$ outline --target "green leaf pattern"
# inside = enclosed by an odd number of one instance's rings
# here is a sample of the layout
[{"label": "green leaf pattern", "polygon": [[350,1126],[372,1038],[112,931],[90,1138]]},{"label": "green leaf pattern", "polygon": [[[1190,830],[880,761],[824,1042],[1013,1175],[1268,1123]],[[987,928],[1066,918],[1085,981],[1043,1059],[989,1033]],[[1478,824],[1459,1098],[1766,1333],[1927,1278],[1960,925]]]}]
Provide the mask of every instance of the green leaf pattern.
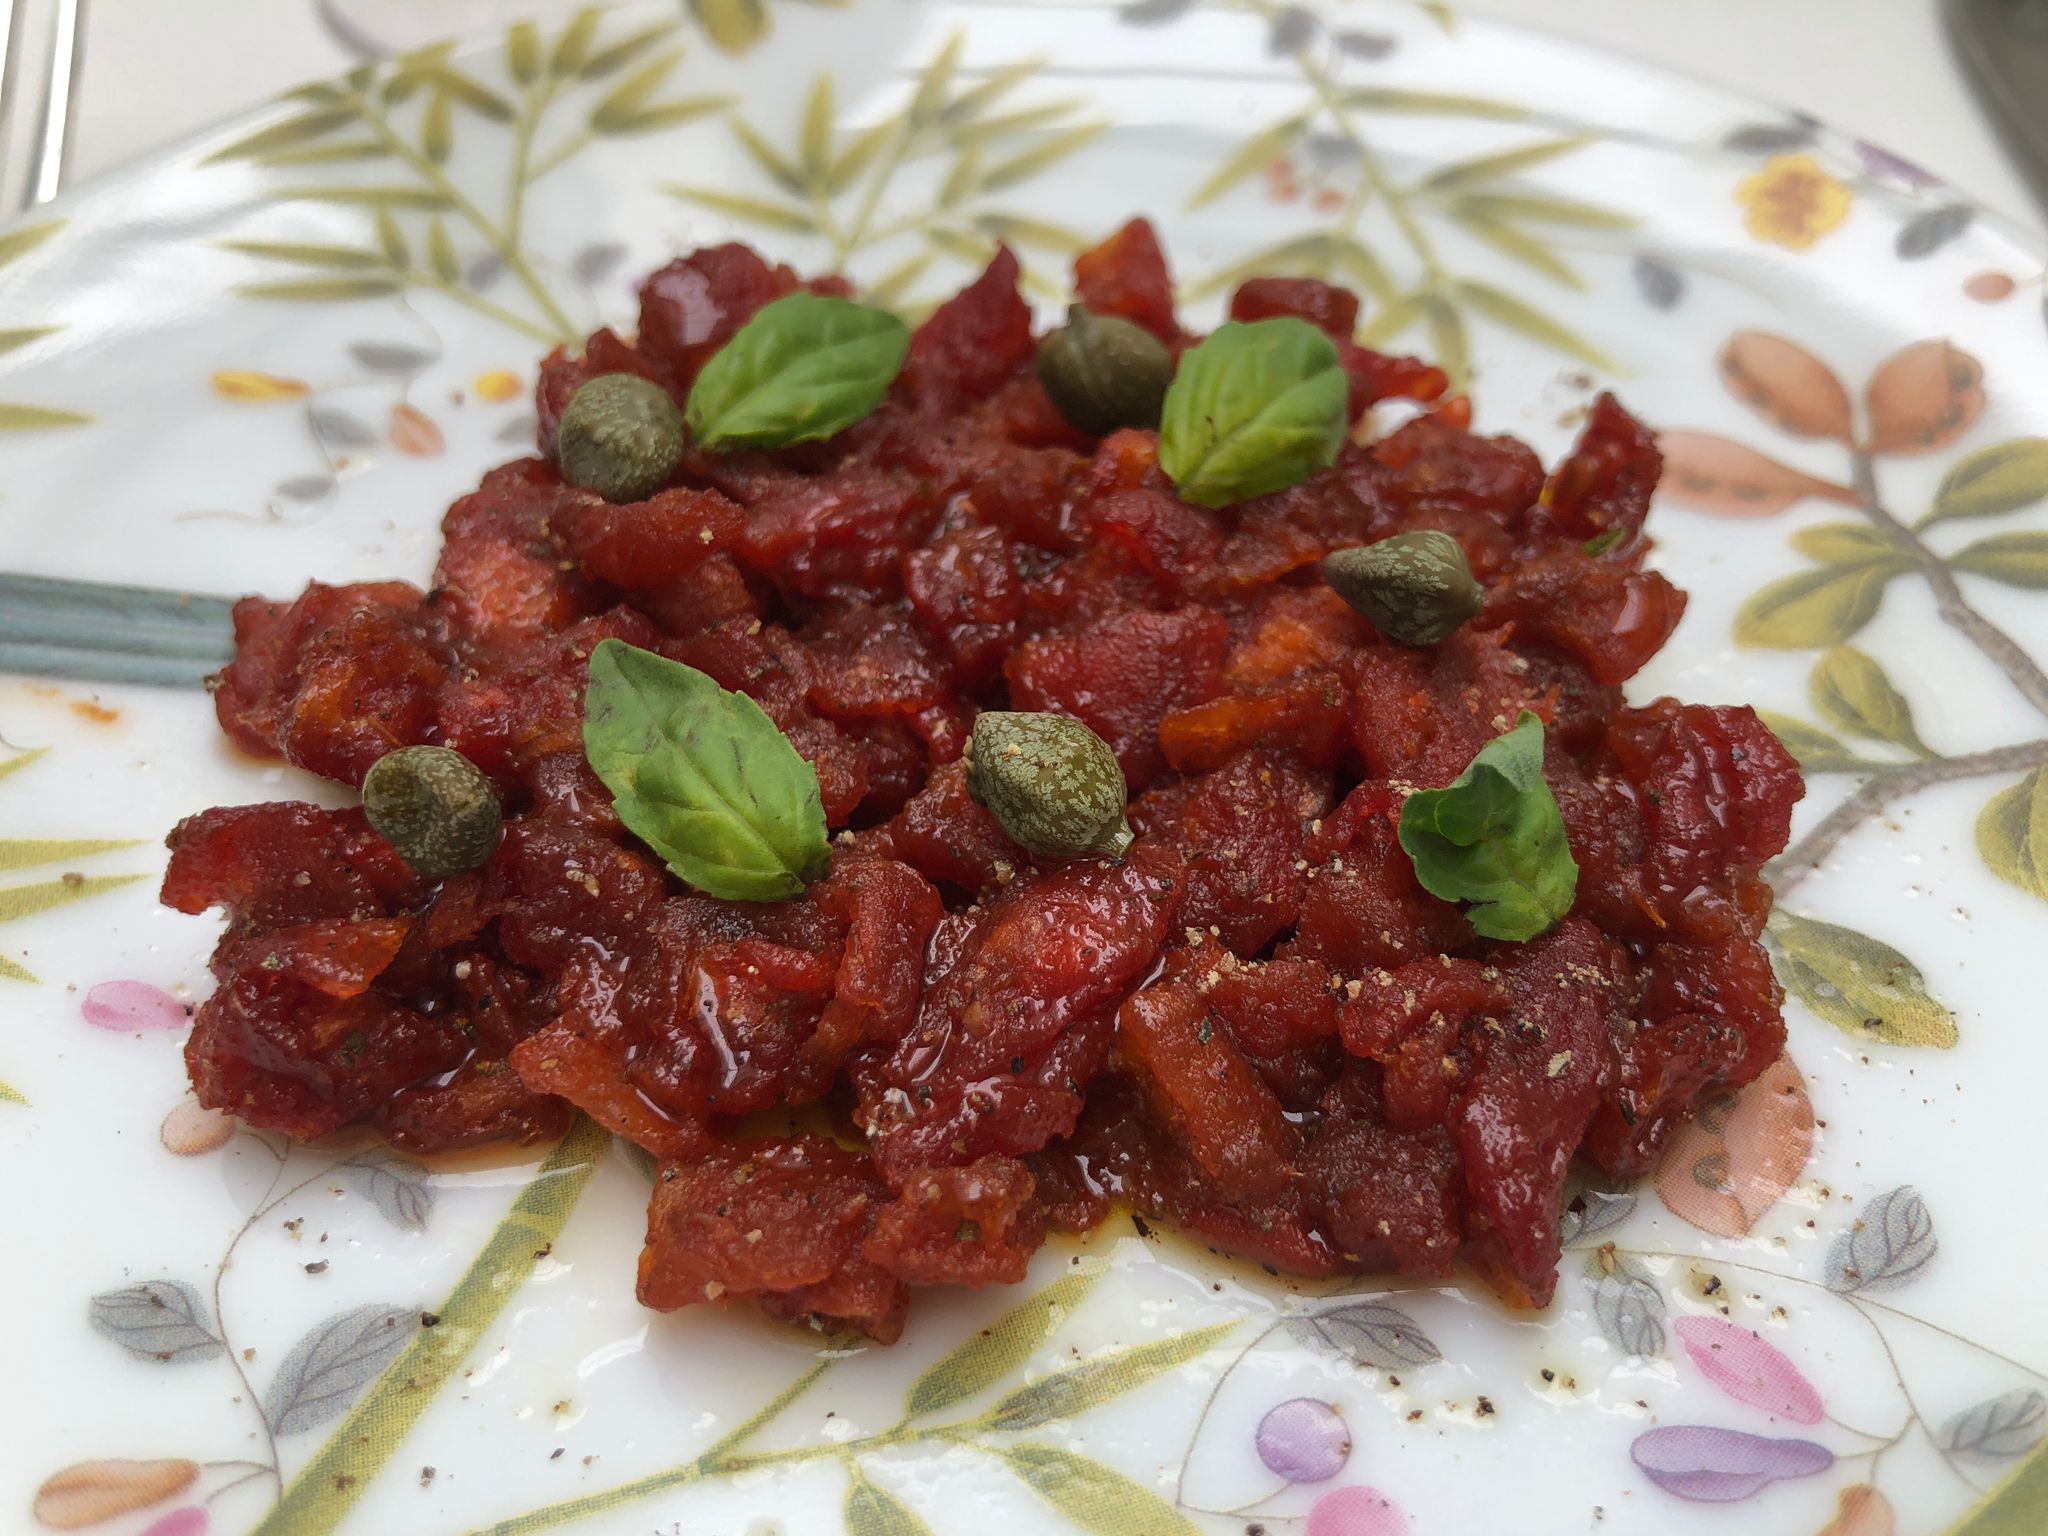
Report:
[{"label": "green leaf pattern", "polygon": [[1923,974],[1906,956],[1889,944],[1849,928],[1793,915],[1782,907],[1772,914],[1768,927],[1784,986],[1818,1017],[1855,1039],[1897,1046],[1951,1048],[1960,1038],[1954,1014],[1930,995]]},{"label": "green leaf pattern", "polygon": [[1202,1536],[1197,1526],[1156,1494],[1103,1464],[1050,1445],[1028,1443],[1008,1447],[1000,1454],[1011,1471],[1049,1505],[1088,1536]]},{"label": "green leaf pattern", "polygon": [[[848,121],[839,108],[840,82],[828,71],[815,76],[786,120],[771,123],[735,110],[726,119],[734,145],[760,178],[756,187],[674,181],[663,189],[680,200],[758,230],[815,236],[827,243],[825,266],[845,270],[857,263],[881,273],[866,289],[872,300],[913,316],[932,307],[918,285],[939,260],[972,269],[986,263],[999,239],[1019,248],[1027,288],[1049,298],[1064,297],[1064,284],[1033,264],[1032,252],[1050,252],[1060,264],[1095,238],[1006,206],[1005,196],[1064,170],[1107,126],[1084,98],[1028,99],[1041,68],[1034,60],[1000,67],[971,82],[959,73],[960,35],[942,44],[909,86],[909,100],[867,122]],[[906,186],[921,167],[936,167],[930,188]],[[909,196],[915,209],[885,217],[884,210]]]},{"label": "green leaf pattern", "polygon": [[1976,845],[1988,868],[2002,880],[2043,900],[2048,900],[2048,779],[2038,767],[2021,781],[1997,793],[1984,807],[1975,828]]},{"label": "green leaf pattern", "polygon": [[1741,644],[1776,649],[1810,649],[1842,644],[1857,635],[1876,615],[1889,580],[1911,567],[1901,556],[1857,565],[1842,565],[1806,571],[1770,583],[1742,604],[1735,621],[1735,637]]},{"label": "green leaf pattern", "polygon": [[900,1499],[872,1483],[856,1465],[848,1490],[843,1512],[844,1523],[848,1536],[934,1536],[930,1526]]},{"label": "green leaf pattern", "polygon": [[[574,344],[582,335],[524,244],[527,194],[601,137],[654,133],[722,111],[732,104],[729,96],[676,94],[672,82],[687,49],[676,45],[678,25],[657,25],[609,38],[603,16],[586,10],[549,35],[531,21],[508,28],[500,48],[509,95],[455,62],[448,44],[419,50],[381,66],[364,66],[342,82],[311,86],[292,93],[290,114],[213,150],[207,162],[252,164],[263,169],[335,167],[337,178],[292,180],[270,191],[275,202],[304,201],[364,210],[369,216],[362,245],[237,239],[224,247],[255,259],[326,270],[336,275],[243,282],[237,291],[258,300],[311,304],[383,299],[418,290],[434,292],[540,344]],[[460,142],[482,130],[504,154],[504,193],[494,212],[450,177],[447,168]],[[510,275],[519,292],[511,301],[488,297],[464,277],[481,260]],[[723,47],[741,36],[723,5],[699,19]],[[345,169],[367,161],[375,168],[358,177]],[[753,13],[764,30],[765,14],[756,3]]]},{"label": "green leaf pattern", "polygon": [[[2012,438],[1968,449],[1950,461],[1923,514],[1908,520],[1885,504],[1881,481],[1885,458],[1966,433],[1985,405],[1982,364],[1945,339],[1910,346],[1877,366],[1866,386],[1864,400],[1875,421],[1868,445],[1849,444],[1843,483],[1807,476],[1807,493],[1855,507],[1864,520],[1822,522],[1794,530],[1788,542],[1810,565],[1762,586],[1739,607],[1732,628],[1739,644],[1775,649],[1819,651],[1808,678],[1808,699],[1821,724],[1766,712],[1763,718],[1808,774],[1859,773],[1865,780],[1790,846],[1773,867],[1780,903],[1770,920],[1769,941],[1785,988],[1819,1018],[1856,1039],[1888,1046],[1950,1048],[1960,1037],[1955,1013],[1931,994],[1922,973],[1899,949],[1856,930],[1791,914],[1783,896],[1822,864],[1842,838],[1905,796],[1935,785],[2026,769],[2025,778],[1993,794],[1975,821],[1976,850],[1994,876],[2048,901],[2047,741],[1948,755],[1923,738],[1909,701],[1876,658],[1849,642],[1875,619],[1894,581],[1925,583],[1941,621],[1974,647],[2039,714],[2048,717],[2048,671],[1972,601],[1976,581],[2029,591],[2048,589],[2048,533],[2028,529],[1994,532],[1958,544],[1942,525],[2011,516],[2048,501],[2048,438]],[[1745,344],[1755,356],[1800,358],[1760,375],[1722,366],[1723,383],[1745,404],[1791,433],[1820,409],[1813,401],[1848,393],[1827,364],[1787,339],[1739,333],[1720,354],[1724,360]],[[1946,363],[1939,376],[1919,371],[1923,359],[1938,354]],[[1843,736],[1879,744],[1868,754]],[[1725,449],[1748,455],[1746,446],[1719,440]],[[1913,428],[1923,414],[1937,425]]]},{"label": "green leaf pattern", "polygon": [[1964,455],[1948,470],[1935,494],[1934,505],[1921,526],[1941,521],[1999,516],[2035,505],[2048,496],[2048,438],[2022,438],[1986,447]]},{"label": "green leaf pattern", "polygon": [[[1584,288],[1581,278],[1559,252],[1552,229],[1628,230],[1637,222],[1626,213],[1541,190],[1536,180],[1546,168],[1577,154],[1597,138],[1585,132],[1528,136],[1529,109],[1487,96],[1347,84],[1320,49],[1280,49],[1300,71],[1307,104],[1253,131],[1208,172],[1186,200],[1191,212],[1238,194],[1265,168],[1290,164],[1311,145],[1340,145],[1345,167],[1331,182],[1339,208],[1326,230],[1299,244],[1297,271],[1329,281],[1356,283],[1377,301],[1359,343],[1384,348],[1419,328],[1427,354],[1461,390],[1470,378],[1473,322],[1499,329],[1605,372],[1620,372],[1610,355],[1529,297],[1455,268],[1445,233],[1568,291]],[[1430,115],[1506,125],[1506,142],[1402,180],[1394,176],[1377,145],[1373,119],[1382,116]],[[1248,270],[1283,270],[1268,262],[1243,262],[1195,281],[1191,293],[1225,288]],[[1246,7],[1275,28],[1292,14],[1274,0],[1246,0]]]},{"label": "green leaf pattern", "polygon": [[1757,713],[1807,774],[1852,771],[1866,765],[1853,749],[1817,726],[1773,711],[1760,709]]},{"label": "green leaf pattern", "polygon": [[[32,918],[134,883],[145,877],[139,874],[89,876],[67,871],[61,878],[0,887],[0,925]],[[0,838],[0,873],[80,861],[136,846],[135,839],[80,839]],[[0,760],[0,781],[31,767],[45,757],[48,749],[33,749]],[[0,954],[0,980],[35,984],[39,978],[25,966],[6,954]],[[26,1106],[28,1101],[19,1091],[0,1078],[0,1104]],[[5,237],[0,237],[0,251],[4,251]]]},{"label": "green leaf pattern", "polygon": [[1909,703],[1894,686],[1878,662],[1855,647],[1839,644],[1823,654],[1812,670],[1809,687],[1812,704],[1825,721],[1850,734],[1887,742],[1921,756],[1933,755],[1917,733]]},{"label": "green leaf pattern", "polygon": [[2048,589],[2048,532],[2027,531],[1992,535],[1965,546],[1948,561],[1952,570],[1984,577],[2007,586],[2033,591]]},{"label": "green leaf pattern", "polygon": [[1102,1272],[1100,1266],[1090,1265],[1047,1285],[948,1353],[919,1376],[906,1397],[905,1416],[914,1418],[948,1408],[989,1389],[1019,1369],[1097,1284]]},{"label": "green leaf pattern", "polygon": [[[88,414],[61,408],[0,399],[0,434],[50,430],[91,424],[93,418]],[[0,235],[0,272],[45,244],[61,231],[66,221],[59,219],[24,226]],[[0,329],[0,357],[56,333],[61,327],[40,325]]]},{"label": "green leaf pattern", "polygon": [[1238,1319],[1191,1330],[1117,1352],[1043,1377],[1006,1394],[978,1422],[995,1431],[1015,1431],[1037,1428],[1053,1422],[1074,1418],[1133,1390],[1155,1377],[1205,1355],[1239,1326]]}]

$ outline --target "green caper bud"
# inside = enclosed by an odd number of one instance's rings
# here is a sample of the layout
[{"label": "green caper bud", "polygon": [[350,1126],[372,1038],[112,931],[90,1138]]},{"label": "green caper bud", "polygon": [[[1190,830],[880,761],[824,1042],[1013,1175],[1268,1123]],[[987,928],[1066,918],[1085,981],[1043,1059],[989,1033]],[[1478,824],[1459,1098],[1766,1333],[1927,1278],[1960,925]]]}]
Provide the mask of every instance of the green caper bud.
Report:
[{"label": "green caper bud", "polygon": [[1123,427],[1158,427],[1163,399],[1174,375],[1174,362],[1167,348],[1150,332],[1121,317],[1095,315],[1080,305],[1069,307],[1067,325],[1044,338],[1036,357],[1037,374],[1050,399],[1070,423],[1098,437]]},{"label": "green caper bud", "polygon": [[633,374],[617,373],[595,377],[576,388],[562,414],[557,433],[557,460],[564,480],[614,503],[643,500],[663,488],[683,455],[684,421],[670,395],[658,384]]},{"label": "green caper bud", "polygon": [[362,802],[367,821],[417,875],[435,880],[474,870],[486,862],[498,843],[501,825],[501,805],[485,776],[459,752],[440,746],[411,746],[389,752],[370,767],[362,785]]},{"label": "green caper bud", "polygon": [[990,711],[977,716],[966,755],[968,794],[992,813],[1007,835],[1037,858],[1070,858],[1093,854],[1120,856],[1134,840],[1125,817],[1126,783],[1111,746],[1079,720],[1048,713]]},{"label": "green caper bud", "polygon": [[1406,647],[1428,647],[1441,643],[1482,608],[1483,594],[1456,539],[1441,531],[1429,530],[1396,535],[1368,546],[1337,550],[1321,563],[1326,582],[1354,609],[1387,638]]}]

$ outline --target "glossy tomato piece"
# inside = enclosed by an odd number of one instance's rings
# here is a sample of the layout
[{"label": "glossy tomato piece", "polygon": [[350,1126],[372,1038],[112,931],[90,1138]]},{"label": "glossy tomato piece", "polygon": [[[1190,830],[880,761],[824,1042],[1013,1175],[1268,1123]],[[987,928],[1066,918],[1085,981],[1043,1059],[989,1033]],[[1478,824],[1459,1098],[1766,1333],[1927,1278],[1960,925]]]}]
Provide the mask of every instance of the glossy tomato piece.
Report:
[{"label": "glossy tomato piece", "polygon": [[910,1178],[894,1200],[880,1209],[862,1251],[866,1260],[911,1285],[959,1284],[972,1287],[1023,1280],[1030,1256],[1043,1240],[1046,1224],[1042,1210],[1034,1201],[1036,1181],[1023,1163],[1004,1157],[984,1157],[963,1167],[926,1170]]},{"label": "glossy tomato piece", "polygon": [[1174,314],[1173,282],[1154,229],[1148,220],[1140,218],[1129,221],[1106,241],[1075,258],[1074,283],[1078,302],[1094,313],[1119,316],[1140,325],[1166,343],[1175,342],[1179,333]]},{"label": "glossy tomato piece", "polygon": [[1464,1030],[1472,1066],[1458,1089],[1449,1126],[1462,1162],[1471,1254],[1505,1298],[1545,1306],[1555,1289],[1563,1183],[1574,1152],[1614,1072],[1613,1035],[1626,1024],[1621,1009],[1632,994],[1620,948],[1584,919],[1572,918],[1540,938],[1493,957],[1510,996],[1506,1013]]},{"label": "glossy tomato piece", "polygon": [[1187,868],[1181,922],[1216,938],[1242,958],[1251,958],[1295,922],[1308,880],[1305,854],[1312,826],[1331,803],[1329,777],[1303,768],[1283,752],[1253,751],[1241,754],[1197,782],[1191,795],[1160,831],[1177,845]]},{"label": "glossy tomato piece", "polygon": [[914,333],[901,387],[921,402],[971,400],[986,397],[1033,360],[1036,350],[1029,307],[1019,292],[1020,267],[1008,247],[1000,247],[982,276],[936,310]]},{"label": "glossy tomato piece", "polygon": [[783,1141],[740,1140],[714,1147],[687,1160],[664,1163],[658,1171],[639,1273],[639,1298],[643,1304],[662,1311],[728,1297],[779,1297],[786,1306],[893,1339],[901,1326],[900,1284],[880,1274],[861,1253],[885,1194],[861,1158],[816,1135]]},{"label": "glossy tomato piece", "polygon": [[1005,666],[1013,707],[1072,715],[1109,742],[1134,790],[1150,783],[1166,766],[1157,738],[1165,715],[1211,698],[1218,690],[1228,625],[1220,616],[1202,608],[1187,608],[1168,613],[1131,612],[1104,619],[1072,632],[1027,643],[1013,652]]}]

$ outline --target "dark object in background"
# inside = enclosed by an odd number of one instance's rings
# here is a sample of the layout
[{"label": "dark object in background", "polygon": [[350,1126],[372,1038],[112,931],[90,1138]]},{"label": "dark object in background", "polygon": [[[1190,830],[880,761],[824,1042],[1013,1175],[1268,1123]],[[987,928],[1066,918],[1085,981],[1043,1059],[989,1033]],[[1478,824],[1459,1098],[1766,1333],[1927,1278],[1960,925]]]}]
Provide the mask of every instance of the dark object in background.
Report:
[{"label": "dark object in background", "polygon": [[2048,0],[1946,0],[1946,16],[1954,48],[1980,100],[1985,104],[2011,156],[2043,208],[2048,208]]}]

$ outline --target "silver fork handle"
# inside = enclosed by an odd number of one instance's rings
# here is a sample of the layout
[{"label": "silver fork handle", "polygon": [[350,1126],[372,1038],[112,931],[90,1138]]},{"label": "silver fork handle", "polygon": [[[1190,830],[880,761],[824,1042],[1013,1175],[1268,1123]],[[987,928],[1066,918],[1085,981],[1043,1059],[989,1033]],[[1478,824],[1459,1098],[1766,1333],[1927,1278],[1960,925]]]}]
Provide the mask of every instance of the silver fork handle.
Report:
[{"label": "silver fork handle", "polygon": [[234,658],[233,600],[222,596],[23,575],[0,571],[0,672],[81,680],[195,687]]}]

